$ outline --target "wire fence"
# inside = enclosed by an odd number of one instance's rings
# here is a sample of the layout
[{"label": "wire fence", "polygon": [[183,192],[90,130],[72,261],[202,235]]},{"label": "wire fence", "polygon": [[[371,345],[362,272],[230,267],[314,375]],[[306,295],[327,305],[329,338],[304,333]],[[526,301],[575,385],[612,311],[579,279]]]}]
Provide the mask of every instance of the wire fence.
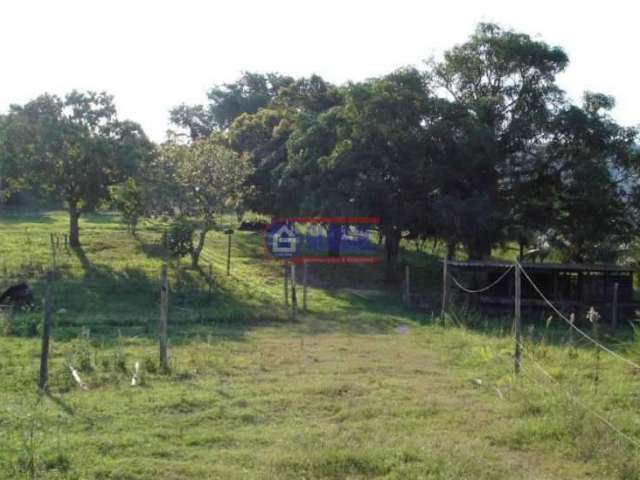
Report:
[{"label": "wire fence", "polygon": [[[624,433],[620,428],[615,425],[596,409],[590,406],[568,391],[538,362],[533,357],[523,343],[518,341],[517,337],[513,337],[513,340],[519,343],[523,351],[532,365],[546,377],[555,387],[561,394],[565,396],[588,413],[600,421],[608,427],[615,433],[635,447],[640,449],[640,441]],[[536,381],[534,376],[526,376],[531,382],[548,392],[551,391],[541,383]]]},{"label": "wire fence", "polygon": [[[117,269],[106,265],[93,265],[83,261],[82,256],[72,255],[59,240],[53,238],[50,257],[45,261],[41,259],[26,259],[17,267],[0,264],[0,290],[8,285],[22,281],[30,281],[38,289],[46,272],[55,271],[56,277],[52,287],[52,294],[59,312],[67,305],[81,309],[99,309],[108,304],[113,316],[129,314],[145,318],[157,313],[161,284],[160,271],[161,259],[157,259],[157,265],[120,263]],[[195,308],[208,304],[212,299],[211,284],[216,280],[211,267],[216,264],[217,274],[223,274],[225,266],[216,261],[210,251],[204,250],[200,258],[205,263],[199,273],[191,269],[181,269],[179,264],[173,269],[170,282],[172,308],[190,314]],[[640,448],[640,441],[625,432],[602,413],[570,392],[544,368],[522,340],[515,336],[511,338],[526,356],[528,364],[521,363],[523,378],[547,393],[560,394],[605,425],[615,434],[636,448]],[[546,297],[520,263],[515,262],[490,283],[480,288],[469,288],[448,272],[449,279],[462,291],[469,294],[484,293],[504,281],[515,269],[522,274],[544,302],[573,330],[578,332],[584,340],[617,359],[636,369],[640,369],[639,364],[612,350],[582,330]],[[551,382],[546,384],[536,379],[529,364]]]},{"label": "wire fence", "polygon": [[533,281],[529,275],[519,262],[516,262],[516,266],[522,273],[543,301],[563,320],[568,324],[569,328],[574,330],[580,334],[584,338],[602,350],[616,358],[637,369],[640,369],[640,365],[630,360],[615,352],[596,340],[581,329],[576,326],[575,322],[568,318],[545,296],[541,290]]},{"label": "wire fence", "polygon": [[[635,448],[640,450],[640,440],[624,432],[622,428],[616,425],[601,412],[569,391],[545,369],[543,365],[536,360],[523,341],[514,335],[510,336],[520,351],[524,353],[530,365],[550,382],[551,387],[539,381],[531,373],[530,367],[522,362],[517,353],[513,355],[517,365],[515,371],[520,376],[547,393],[556,394],[558,393],[567,398],[574,404],[609,428],[612,432]],[[482,288],[473,289],[467,288],[451,274],[447,274],[457,287],[468,294],[476,294],[485,292],[501,282],[514,268],[524,276],[543,301],[562,319],[568,324],[569,328],[576,331],[590,344],[610,355],[617,360],[621,361],[636,369],[640,369],[640,365],[610,349],[575,325],[574,321],[562,313],[543,293],[520,263],[516,261],[513,265],[509,266],[499,278]]]},{"label": "wire fence", "polygon": [[[0,262],[0,296],[11,287],[27,285],[32,295],[31,308],[39,310],[47,272],[52,272],[51,293],[58,308],[69,312],[68,316],[91,312],[105,315],[110,312],[114,315],[141,316],[144,311],[157,313],[161,283],[160,277],[162,258],[144,263],[129,263],[119,258],[115,264],[101,263],[90,263],[81,256],[59,252],[55,259],[27,259],[9,264]],[[170,267],[169,286],[171,293],[170,297],[171,306],[183,312],[211,305],[217,297],[214,285],[216,272],[206,264],[199,270],[187,268],[185,263],[173,261]],[[11,303],[8,297],[7,304]]]},{"label": "wire fence", "polygon": [[497,285],[513,270],[514,266],[512,265],[505,270],[497,279],[488,285],[484,287],[477,289],[471,289],[464,286],[455,278],[452,274],[448,273],[449,277],[459,289],[466,293],[473,294],[479,293],[483,293],[493,288]]}]

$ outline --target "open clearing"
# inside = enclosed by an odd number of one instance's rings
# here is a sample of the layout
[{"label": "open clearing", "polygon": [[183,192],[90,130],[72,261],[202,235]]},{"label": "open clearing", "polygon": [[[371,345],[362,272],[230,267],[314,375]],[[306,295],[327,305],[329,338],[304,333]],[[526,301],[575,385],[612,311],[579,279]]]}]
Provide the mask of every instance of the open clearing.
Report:
[{"label": "open clearing", "polygon": [[[60,253],[61,278],[55,283],[50,395],[38,396],[36,386],[40,346],[36,329],[40,311],[4,318],[0,346],[0,468],[3,478],[94,478],[98,479],[269,478],[527,479],[640,478],[639,450],[571,400],[566,391],[603,415],[630,437],[640,438],[640,373],[603,353],[598,364],[593,348],[581,343],[569,350],[562,341],[567,331],[557,324],[528,327],[523,375],[514,379],[509,319],[488,321],[476,315],[455,315],[444,328],[431,314],[409,312],[402,305],[400,288],[380,297],[356,293],[380,288],[381,274],[375,267],[322,266],[312,273],[336,289],[310,288],[310,312],[293,323],[282,309],[281,268],[263,257],[259,235],[241,232],[234,236],[232,276],[224,276],[226,237],[218,231],[210,236],[203,265],[212,262],[216,283],[210,296],[203,272],[185,266],[171,269],[170,349],[171,373],[159,373],[155,332],[158,308],[159,228],[149,223],[141,228],[138,240],[128,235],[111,215],[95,215],[82,221],[83,251]],[[1,219],[0,269],[7,276],[49,262],[49,232],[65,232],[64,213],[8,215]],[[438,289],[435,258],[406,253],[405,258],[425,267],[425,288]],[[639,362],[640,348],[624,331],[619,339],[607,339],[619,353]],[[65,364],[76,366],[90,390],[77,389]],[[143,386],[129,386],[135,362],[141,363]],[[553,376],[558,386],[535,369],[531,356]]]}]

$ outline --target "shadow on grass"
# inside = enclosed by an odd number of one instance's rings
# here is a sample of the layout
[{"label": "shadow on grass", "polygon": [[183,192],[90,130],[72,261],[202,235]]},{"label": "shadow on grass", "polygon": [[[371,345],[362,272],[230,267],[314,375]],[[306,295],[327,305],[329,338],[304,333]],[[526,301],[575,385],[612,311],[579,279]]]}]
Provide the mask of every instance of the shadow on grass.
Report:
[{"label": "shadow on grass", "polygon": [[46,396],[63,411],[67,414],[71,416],[75,415],[75,410],[68,404],[63,400],[62,396],[54,396],[51,392],[46,392]]},{"label": "shadow on grass", "polygon": [[331,334],[366,335],[377,334],[392,334],[396,328],[402,325],[406,325],[410,319],[405,317],[386,315],[380,315],[368,313],[363,314],[343,320],[336,320],[335,315],[323,314],[311,314],[297,329],[299,334],[309,336]]},{"label": "shadow on grass", "polygon": [[93,265],[91,263],[88,259],[84,250],[82,246],[78,246],[76,247],[71,247],[70,250],[78,259],[84,272],[85,276],[91,275],[94,269]]},{"label": "shadow on grass", "polygon": [[[116,270],[108,266],[92,264],[81,248],[73,249],[83,268],[83,276],[79,278],[61,276],[55,279],[51,287],[51,297],[53,305],[53,335],[56,340],[67,341],[77,338],[83,329],[89,329],[93,338],[98,337],[106,343],[116,342],[119,336],[145,338],[154,341],[157,337],[157,322],[159,317],[160,281],[158,272],[131,267]],[[173,344],[188,342],[194,335],[209,334],[239,341],[243,339],[247,329],[289,322],[287,315],[277,305],[249,303],[238,297],[229,286],[209,285],[205,273],[200,269],[183,268],[170,268],[169,319],[169,335]],[[16,322],[39,325],[42,313],[39,309],[33,312],[16,313]],[[38,306],[45,288],[41,279],[34,286]]]},{"label": "shadow on grass", "polygon": [[152,238],[148,235],[143,235],[142,233],[138,232],[134,238],[138,244],[140,251],[146,256],[150,258],[163,259],[168,258],[168,250],[162,245],[160,233]]},{"label": "shadow on grass", "polygon": [[0,208],[0,224],[9,225],[20,225],[32,223],[41,224],[51,224],[57,221],[45,212],[27,212],[17,209],[5,208]]},{"label": "shadow on grass", "polygon": [[[232,242],[232,255],[234,254],[245,257],[257,258],[262,257],[267,257],[267,253],[264,244],[264,237],[262,232],[242,232],[236,231],[232,236],[231,240]],[[224,242],[226,247],[227,238],[225,234]]]},{"label": "shadow on grass", "polygon": [[[314,300],[310,299],[311,314],[308,319],[293,324],[281,304],[268,296],[249,299],[245,289],[236,290],[236,283],[223,282],[209,287],[207,274],[202,268],[194,269],[187,267],[171,268],[170,288],[169,335],[173,344],[184,344],[201,335],[236,341],[244,341],[249,330],[265,327],[282,327],[308,335],[340,332],[369,334],[390,332],[398,325],[408,322],[423,323],[426,314],[408,311],[402,303],[400,286],[386,287],[383,282],[384,266],[312,265],[309,269],[309,276],[317,275],[332,288],[327,303],[314,310]],[[61,341],[76,339],[84,327],[90,329],[92,337],[111,344],[121,336],[155,341],[157,320],[159,316],[159,271],[132,267],[115,269],[107,265],[93,265],[83,248],[72,250],[82,267],[82,278],[58,278],[52,288],[54,311],[54,338]],[[509,335],[511,318],[495,319],[466,312],[460,320],[468,329],[487,335]],[[524,320],[525,335],[530,325],[534,326],[531,336],[540,336],[548,343],[565,344],[566,329],[547,329],[542,318]],[[612,338],[603,337],[607,346],[622,351],[631,337],[631,330],[622,330]],[[361,290],[378,288],[381,293],[373,298],[365,298],[339,289],[353,286]],[[246,240],[249,233],[235,246],[253,251],[259,244],[259,236]],[[41,312],[26,313],[39,325]],[[37,305],[43,289],[39,282],[36,286]],[[142,246],[147,242],[146,235],[138,240]],[[577,349],[590,347],[576,342]]]},{"label": "shadow on grass", "polygon": [[104,213],[95,212],[91,213],[84,213],[81,218],[87,223],[98,224],[98,225],[115,224],[114,219],[119,217],[119,215],[111,213]]}]

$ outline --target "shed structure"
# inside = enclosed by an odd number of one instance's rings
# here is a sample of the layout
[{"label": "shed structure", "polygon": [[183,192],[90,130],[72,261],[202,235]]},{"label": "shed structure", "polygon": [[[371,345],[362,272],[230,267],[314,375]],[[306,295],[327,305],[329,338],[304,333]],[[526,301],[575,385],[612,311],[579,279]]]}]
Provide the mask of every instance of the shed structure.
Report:
[{"label": "shed structure", "polygon": [[[578,324],[583,320],[586,310],[592,306],[607,320],[613,320],[614,292],[617,284],[617,321],[632,318],[635,308],[640,308],[640,303],[634,299],[633,281],[634,269],[628,266],[605,264],[526,263],[520,264],[547,299],[563,312],[575,314]],[[463,285],[471,289],[480,288],[498,280],[514,263],[497,261],[449,261],[448,265],[453,276]],[[504,310],[514,304],[515,276],[513,270],[493,287],[476,295],[466,294],[452,283],[451,288],[456,289],[470,301],[488,310]],[[551,310],[523,274],[522,283],[522,307],[529,310]]]}]

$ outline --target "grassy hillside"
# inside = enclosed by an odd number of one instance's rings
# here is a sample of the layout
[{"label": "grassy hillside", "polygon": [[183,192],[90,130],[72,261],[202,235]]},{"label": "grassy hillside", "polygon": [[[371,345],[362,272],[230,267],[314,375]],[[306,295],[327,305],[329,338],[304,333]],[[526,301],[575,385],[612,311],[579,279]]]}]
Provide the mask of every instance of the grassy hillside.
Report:
[{"label": "grassy hillside", "polygon": [[[55,306],[49,395],[39,395],[34,384],[38,369],[40,311],[0,317],[0,478],[184,479],[189,478],[259,479],[266,478],[529,479],[640,478],[639,451],[623,435],[640,440],[640,372],[580,341],[568,348],[565,329],[555,320],[549,325],[527,324],[523,374],[514,379],[510,319],[487,319],[471,313],[454,312],[443,323],[430,312],[437,309],[438,266],[433,257],[404,252],[404,258],[416,266],[415,282],[432,308],[410,313],[402,304],[400,288],[383,285],[381,266],[312,266],[309,313],[293,321],[282,306],[282,268],[264,257],[259,235],[237,232],[233,240],[231,277],[226,277],[226,236],[215,231],[208,242],[200,271],[189,268],[187,261],[171,266],[170,347],[171,373],[159,373],[157,357],[158,275],[162,259],[159,224],[143,224],[138,238],[130,237],[112,215],[95,215],[81,221],[82,251],[60,250],[55,259],[60,272],[52,290]],[[17,278],[30,278],[40,295],[38,279],[43,266],[50,263],[49,233],[65,233],[66,219],[62,213],[0,216],[0,287]],[[640,345],[626,337],[605,339],[614,350],[640,364]],[[66,365],[76,366],[90,390],[76,388]],[[129,386],[135,362],[141,363],[143,386]],[[596,412],[621,431],[616,432],[588,411]],[[212,264],[215,284],[208,283],[208,263]]]}]

